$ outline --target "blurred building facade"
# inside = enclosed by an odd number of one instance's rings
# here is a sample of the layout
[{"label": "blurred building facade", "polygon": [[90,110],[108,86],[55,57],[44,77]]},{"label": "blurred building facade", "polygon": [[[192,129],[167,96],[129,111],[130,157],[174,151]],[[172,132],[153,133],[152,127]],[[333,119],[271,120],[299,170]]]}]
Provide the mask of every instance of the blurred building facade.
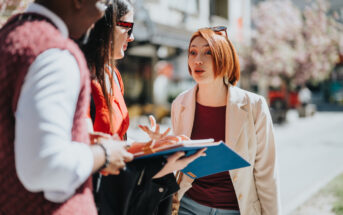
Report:
[{"label": "blurred building facade", "polygon": [[136,8],[135,15],[135,24],[134,31],[135,41],[130,44],[128,49],[126,58],[118,62],[118,66],[123,75],[126,89],[126,100],[129,105],[138,104],[154,103],[152,96],[153,92],[153,81],[157,75],[153,68],[156,63],[162,60],[167,61],[173,65],[173,81],[179,83],[177,89],[171,89],[171,100],[181,91],[191,86],[184,83],[191,82],[191,78],[188,71],[187,56],[187,51],[190,38],[193,32],[199,28],[211,26],[224,25],[228,27],[228,34],[231,40],[235,42],[241,42],[245,41],[249,43],[251,31],[251,0],[145,0],[136,0],[134,3]]},{"label": "blurred building facade", "polygon": [[[187,60],[187,50],[190,38],[193,32],[202,27],[224,25],[228,27],[228,35],[240,51],[239,45],[243,43],[249,45],[251,40],[253,26],[251,15],[253,7],[264,0],[135,0],[134,3],[136,8],[134,33],[135,41],[129,45],[127,56],[122,60],[118,62],[118,67],[123,74],[126,90],[126,100],[129,106],[135,104],[143,105],[148,104],[154,104],[153,93],[153,84],[157,74],[153,67],[161,60],[166,61],[172,64],[174,69],[172,79],[177,87],[169,90],[170,94],[170,101],[183,90],[192,86],[191,78],[188,71]],[[331,6],[330,13],[337,13],[343,18],[343,0],[330,0]],[[243,88],[251,89],[251,87],[245,87],[252,77],[243,75],[244,71],[240,83]],[[301,9],[304,9],[308,1],[304,0],[292,0],[293,3]],[[152,110],[148,108],[147,112]]]}]

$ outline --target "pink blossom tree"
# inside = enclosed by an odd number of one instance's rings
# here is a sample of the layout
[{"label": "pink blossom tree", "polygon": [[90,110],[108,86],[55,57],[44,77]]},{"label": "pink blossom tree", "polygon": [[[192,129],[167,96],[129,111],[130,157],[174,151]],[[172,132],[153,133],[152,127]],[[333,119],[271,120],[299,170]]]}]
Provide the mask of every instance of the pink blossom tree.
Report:
[{"label": "pink blossom tree", "polygon": [[4,2],[1,2],[0,5],[0,28],[12,14],[17,13],[22,11],[26,8],[27,4],[33,1],[34,0],[0,0]]},{"label": "pink blossom tree", "polygon": [[259,81],[261,93],[265,95],[267,86],[275,75],[279,77],[286,82],[288,86],[295,85],[300,85],[308,81],[321,81],[327,78],[332,69],[337,62],[339,53],[343,51],[343,29],[342,25],[332,17],[328,15],[329,6],[325,1],[321,0],[313,1],[301,12],[290,0],[269,0],[259,3],[253,10],[252,19],[255,28],[252,40],[252,44],[245,52],[241,53],[244,71],[253,77],[259,77]]},{"label": "pink blossom tree", "polygon": [[342,50],[340,50],[340,46],[342,46],[343,36],[343,25],[335,20],[333,16],[328,16],[329,4],[321,0],[311,4],[310,6],[306,7],[303,13],[304,19],[304,26],[302,34],[304,41],[304,45],[305,51],[301,52],[296,59],[297,65],[295,76],[295,81],[300,84],[306,82],[307,80],[322,81],[326,79],[336,64],[339,56]]}]

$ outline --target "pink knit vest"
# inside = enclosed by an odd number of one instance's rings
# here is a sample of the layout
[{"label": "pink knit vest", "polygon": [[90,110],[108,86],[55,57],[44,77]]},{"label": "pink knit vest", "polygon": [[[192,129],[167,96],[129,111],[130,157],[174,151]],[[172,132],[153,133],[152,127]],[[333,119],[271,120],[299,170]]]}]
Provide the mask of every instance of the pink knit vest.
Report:
[{"label": "pink knit vest", "polygon": [[81,86],[72,128],[72,140],[89,144],[89,140],[85,123],[86,112],[89,105],[90,86],[89,73],[84,57],[82,53],[74,42],[69,39],[63,37],[61,34],[48,19],[36,14],[28,15],[21,14],[11,18],[0,31],[0,123],[0,215],[76,215],[92,215],[96,214],[96,210],[92,194],[90,178],[85,182],[69,200],[61,204],[52,203],[45,199],[42,192],[34,193],[27,191],[20,182],[16,173],[14,155],[15,119],[14,115],[23,82],[29,67],[39,54],[51,48],[56,48],[69,51],[76,58],[80,70]]}]

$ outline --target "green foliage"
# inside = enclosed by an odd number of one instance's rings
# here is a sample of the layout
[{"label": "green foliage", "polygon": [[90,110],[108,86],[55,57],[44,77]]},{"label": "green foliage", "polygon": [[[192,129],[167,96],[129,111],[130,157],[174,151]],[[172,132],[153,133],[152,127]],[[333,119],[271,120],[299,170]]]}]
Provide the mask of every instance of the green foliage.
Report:
[{"label": "green foliage", "polygon": [[333,207],[333,213],[334,211],[336,215],[343,215],[343,174],[339,176],[332,182],[332,190],[337,199],[334,204]]},{"label": "green foliage", "polygon": [[336,200],[335,201],[332,210],[336,215],[343,215],[343,174],[341,174],[331,181],[323,190],[324,193],[330,194],[334,196]]}]

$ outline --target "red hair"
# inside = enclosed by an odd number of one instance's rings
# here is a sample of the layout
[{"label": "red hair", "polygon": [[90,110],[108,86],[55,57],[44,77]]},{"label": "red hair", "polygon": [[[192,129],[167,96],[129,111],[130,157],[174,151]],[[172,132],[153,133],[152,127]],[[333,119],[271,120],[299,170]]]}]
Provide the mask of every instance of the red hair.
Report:
[{"label": "red hair", "polygon": [[[212,55],[213,64],[215,77],[220,76],[228,78],[229,83],[235,86],[240,77],[240,66],[238,56],[231,41],[225,36],[220,33],[222,32],[215,32],[208,28],[202,28],[195,32],[192,36],[190,40],[188,51],[190,50],[191,44],[194,39],[199,36],[206,40],[209,45]],[[188,65],[189,72],[191,73],[190,67]]]}]

